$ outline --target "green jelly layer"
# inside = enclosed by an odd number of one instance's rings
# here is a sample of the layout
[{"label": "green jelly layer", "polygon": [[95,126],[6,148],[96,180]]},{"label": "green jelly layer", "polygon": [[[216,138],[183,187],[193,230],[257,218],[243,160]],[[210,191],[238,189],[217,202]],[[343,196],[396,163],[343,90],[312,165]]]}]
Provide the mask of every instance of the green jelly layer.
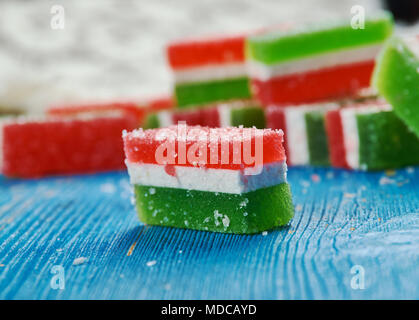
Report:
[{"label": "green jelly layer", "polygon": [[329,153],[328,142],[326,130],[325,125],[324,112],[317,111],[313,111],[305,114],[306,129],[308,145],[309,157],[310,164],[316,166],[330,166]]},{"label": "green jelly layer", "polygon": [[290,189],[286,182],[278,185],[242,194],[215,193],[202,191],[171,188],[143,186],[135,185],[136,205],[140,220],[147,224],[227,233],[246,234],[257,233],[277,227],[286,225],[294,215],[294,211]]},{"label": "green jelly layer", "polygon": [[247,99],[251,97],[248,77],[246,77],[217,81],[190,83],[186,84],[177,84],[175,87],[175,94],[177,102],[177,106],[180,108],[191,107],[195,107],[198,105],[203,105],[214,102],[235,99]]},{"label": "green jelly layer", "polygon": [[242,125],[249,128],[254,126],[257,128],[262,129],[266,127],[266,121],[264,111],[261,107],[246,107],[245,108],[233,109],[231,111],[231,126],[238,126]]},{"label": "green jelly layer", "polygon": [[379,92],[392,106],[395,112],[419,138],[419,61],[407,47],[400,38],[393,38],[386,46],[379,57],[373,77],[373,83]]},{"label": "green jelly layer", "polygon": [[144,121],[143,128],[146,129],[152,129],[159,128],[160,126],[160,121],[159,121],[157,113],[150,113],[152,114],[147,114],[147,115]]},{"label": "green jelly layer", "polygon": [[391,35],[393,27],[393,20],[390,14],[384,13],[374,18],[365,19],[365,29],[353,29],[351,25],[351,20],[349,19],[343,23],[318,26],[308,26],[304,29],[298,28],[293,31],[284,32],[272,32],[262,35],[258,35],[248,38],[246,45],[246,53],[249,58],[267,64],[272,64],[329,52],[354,47],[373,44],[382,42]]},{"label": "green jelly layer", "polygon": [[359,140],[359,163],[361,169],[370,170],[378,170],[396,168],[411,165],[419,164],[419,140],[395,114],[393,111],[368,114],[361,114],[357,115],[357,121]]}]

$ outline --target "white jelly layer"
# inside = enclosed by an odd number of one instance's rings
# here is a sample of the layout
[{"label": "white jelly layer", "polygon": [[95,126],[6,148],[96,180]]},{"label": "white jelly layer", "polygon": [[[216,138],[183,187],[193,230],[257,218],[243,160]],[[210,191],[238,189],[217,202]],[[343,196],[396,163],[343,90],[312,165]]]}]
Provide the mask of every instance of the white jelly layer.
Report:
[{"label": "white jelly layer", "polygon": [[343,65],[352,64],[374,60],[382,47],[382,44],[376,44],[352,49],[341,50],[328,53],[320,54],[313,56],[279,63],[272,65],[268,65],[252,60],[248,61],[247,66],[250,77],[264,81],[268,80],[272,78],[318,70],[325,68],[329,68]]},{"label": "white jelly layer", "polygon": [[219,117],[220,125],[221,128],[223,128],[231,126],[231,115],[232,107],[231,107],[227,105],[220,105],[217,109]]},{"label": "white jelly layer", "polygon": [[174,124],[173,121],[173,113],[169,111],[162,111],[157,113],[158,123],[159,121],[159,127],[167,127]]},{"label": "white jelly layer", "polygon": [[132,163],[126,160],[130,180],[133,185],[141,185],[159,187],[163,187],[223,193],[238,194],[254,191],[263,188],[277,185],[286,181],[286,177],[287,167],[285,161],[264,164],[260,174],[254,175],[244,175],[242,171],[238,170],[221,169],[180,166],[175,166],[175,175],[169,175],[166,171],[164,165]]},{"label": "white jelly layer", "polygon": [[207,81],[218,80],[230,79],[242,77],[247,77],[247,71],[245,63],[228,63],[226,64],[210,65],[199,67],[187,68],[173,71],[174,77],[175,82],[179,84],[186,83],[190,83]]}]

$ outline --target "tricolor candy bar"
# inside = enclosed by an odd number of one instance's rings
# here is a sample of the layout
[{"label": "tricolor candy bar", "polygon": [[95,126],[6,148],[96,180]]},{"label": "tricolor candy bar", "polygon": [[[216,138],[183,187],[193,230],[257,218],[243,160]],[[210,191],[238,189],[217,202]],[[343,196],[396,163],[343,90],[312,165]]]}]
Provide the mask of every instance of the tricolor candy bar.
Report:
[{"label": "tricolor candy bar", "polygon": [[163,111],[149,115],[145,122],[145,128],[158,128],[165,127],[176,124],[180,121],[184,121],[188,125],[198,125],[216,128],[217,127],[241,126],[248,127],[265,128],[265,119],[264,110],[256,103],[252,101],[237,101],[216,105],[210,107],[181,110]]},{"label": "tricolor candy bar", "polygon": [[168,62],[174,73],[175,83],[175,94],[178,106],[183,107],[206,104],[219,101],[224,101],[232,99],[245,99],[250,98],[250,90],[246,71],[244,53],[244,36],[219,38],[185,41],[170,44],[167,49]]},{"label": "tricolor candy bar", "polygon": [[326,126],[329,139],[329,146],[331,157],[331,162],[333,166],[337,167],[361,170],[377,170],[397,168],[403,166],[419,164],[419,140],[395,114],[390,106],[380,103],[374,104],[371,103],[352,107],[346,107],[339,110],[329,111],[326,116]]},{"label": "tricolor candy bar", "polygon": [[[243,234],[259,232],[287,224],[294,214],[290,190],[286,180],[285,150],[282,146],[283,133],[279,130],[244,128],[222,128],[212,129],[205,127],[180,125],[162,129],[145,130],[139,129],[124,135],[126,162],[131,182],[135,187],[136,206],[141,220],[146,224]],[[254,157],[252,162],[250,154]]]},{"label": "tricolor candy bar", "polygon": [[285,133],[285,140],[284,144],[288,159],[288,165],[298,166],[303,165],[326,166],[330,165],[329,156],[328,139],[326,134],[325,121],[325,115],[328,110],[334,110],[340,107],[337,103],[320,103],[316,104],[284,107],[272,106],[268,107],[266,111],[266,119],[268,127],[274,129],[282,129]]},{"label": "tricolor candy bar", "polygon": [[374,66],[374,60],[384,41],[392,33],[392,17],[384,13],[375,17],[366,19],[364,29],[353,29],[350,23],[350,19],[341,23],[307,27],[303,29],[296,29],[286,32],[282,31],[268,32],[248,37],[247,43],[248,66],[251,79],[253,92],[263,105],[277,104],[282,105],[304,103],[330,99],[335,99],[351,95],[361,89],[369,86],[371,76]]},{"label": "tricolor candy bar", "polygon": [[395,112],[419,138],[419,42],[419,36],[412,37],[394,38],[389,41],[378,60],[373,80],[375,86],[379,92],[392,106]]},{"label": "tricolor candy bar", "polygon": [[0,167],[3,174],[10,177],[30,178],[53,174],[71,174],[121,169],[124,167],[124,155],[121,134],[124,129],[135,129],[138,125],[137,118],[131,114],[116,112],[105,114],[98,116],[63,118],[50,118],[34,119],[26,118],[4,119],[0,124]]}]

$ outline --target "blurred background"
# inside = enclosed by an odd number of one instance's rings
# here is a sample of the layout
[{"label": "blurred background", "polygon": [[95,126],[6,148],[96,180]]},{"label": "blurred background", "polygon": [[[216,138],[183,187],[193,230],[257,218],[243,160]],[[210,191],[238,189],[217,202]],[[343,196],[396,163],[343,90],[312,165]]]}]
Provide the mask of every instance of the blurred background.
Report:
[{"label": "blurred background", "polygon": [[[395,32],[405,29],[414,34],[419,29],[414,22],[418,13],[419,1],[400,0],[396,1],[370,0],[307,0],[301,1],[273,0],[96,0],[48,1],[0,0],[0,105],[28,108],[39,112],[49,104],[113,100],[140,100],[160,93],[171,93],[171,80],[164,56],[165,43],[184,37],[245,32],[267,26],[290,22],[321,21],[344,16],[351,17],[351,6],[362,5],[367,13],[390,6],[400,19]],[[52,9],[56,5],[64,7],[64,29],[51,28],[51,21],[57,12]]]}]

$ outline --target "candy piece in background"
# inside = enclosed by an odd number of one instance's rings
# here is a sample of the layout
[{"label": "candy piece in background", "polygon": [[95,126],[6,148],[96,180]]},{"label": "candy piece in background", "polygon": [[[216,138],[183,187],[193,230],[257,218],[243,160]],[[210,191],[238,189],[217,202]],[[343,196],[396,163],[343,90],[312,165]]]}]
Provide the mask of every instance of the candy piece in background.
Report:
[{"label": "candy piece in background", "polygon": [[138,124],[142,123],[145,116],[145,107],[140,107],[137,103],[129,102],[108,102],[104,103],[86,104],[70,105],[56,106],[52,107],[47,110],[47,115],[57,117],[69,117],[73,116],[82,115],[100,116],[101,114],[113,111],[118,111],[131,114],[138,119]]},{"label": "candy piece in background", "polygon": [[[245,128],[222,128],[212,129],[204,127],[180,125],[162,129],[145,130],[139,129],[124,135],[126,162],[131,181],[135,189],[136,205],[140,220],[147,224],[220,232],[243,234],[256,233],[288,224],[293,215],[293,208],[290,189],[286,181],[286,172],[285,153],[282,146],[283,134],[280,130]],[[246,149],[254,156],[262,156],[262,160],[248,161]],[[166,143],[168,159],[161,161],[162,147]],[[243,152],[237,152],[238,144]]]},{"label": "candy piece in background", "polygon": [[134,116],[138,119],[138,126],[142,126],[148,114],[163,110],[173,109],[175,105],[173,98],[169,96],[162,96],[164,95],[148,99],[141,102],[111,102],[95,103],[77,104],[54,106],[48,109],[47,110],[47,115],[57,117],[64,117],[80,115],[100,115],[112,111],[117,111],[130,114]]},{"label": "candy piece in background", "polygon": [[323,103],[283,107],[281,106],[271,106],[266,109],[266,115],[267,127],[274,129],[282,129],[285,133],[285,141],[284,143],[287,156],[288,165],[297,166],[303,165],[324,166],[330,166],[328,141],[325,124],[325,115],[327,111],[334,110],[339,108],[339,104],[330,102],[328,103]]},{"label": "candy piece in background", "polygon": [[5,176],[21,178],[33,178],[47,175],[89,173],[111,170],[124,169],[124,159],[123,142],[121,136],[124,129],[133,129],[138,127],[138,120],[135,115],[113,111],[99,116],[95,115],[37,118],[9,118],[2,121],[0,125],[0,165],[2,172]]},{"label": "candy piece in background", "polygon": [[412,36],[402,38],[396,37],[390,40],[383,51],[379,56],[374,74],[373,83],[379,92],[392,106],[396,115],[400,117],[413,132],[419,137],[419,64],[419,36],[413,37]]},{"label": "candy piece in background", "polygon": [[150,129],[167,127],[176,124],[181,121],[185,122],[188,125],[198,125],[212,127],[220,127],[220,122],[219,113],[217,107],[213,107],[203,108],[182,110],[178,110],[162,111],[154,113],[150,113],[146,118],[144,126],[145,129]]},{"label": "candy piece in background", "polygon": [[353,95],[359,90],[368,87],[374,66],[374,61],[381,48],[384,41],[391,35],[393,26],[392,17],[386,13],[381,13],[375,16],[366,17],[364,29],[353,29],[349,19],[341,22],[295,28],[290,31],[270,31],[250,36],[247,40],[248,71],[251,78],[253,95],[264,105],[282,105],[304,103],[340,98]]},{"label": "candy piece in background", "polygon": [[149,114],[146,119],[144,128],[158,128],[165,127],[176,124],[180,121],[185,121],[187,125],[198,125],[212,127],[218,127],[239,126],[248,127],[265,128],[265,119],[264,110],[254,101],[242,101],[238,101],[215,104],[201,108],[188,109],[165,111]]},{"label": "candy piece in background", "polygon": [[419,140],[396,115],[390,105],[379,102],[375,103],[360,104],[336,110],[329,111],[326,116],[326,126],[329,139],[329,146],[332,165],[336,167],[347,168],[358,170],[377,170],[390,169],[419,164]]},{"label": "candy piece in background", "polygon": [[214,102],[225,101],[233,99],[246,99],[250,98],[250,92],[249,83],[246,70],[244,54],[244,48],[245,36],[238,36],[198,39],[181,41],[169,44],[167,50],[167,58],[174,75],[175,87],[175,97],[177,101],[177,105],[182,108],[190,106],[203,105]]}]

